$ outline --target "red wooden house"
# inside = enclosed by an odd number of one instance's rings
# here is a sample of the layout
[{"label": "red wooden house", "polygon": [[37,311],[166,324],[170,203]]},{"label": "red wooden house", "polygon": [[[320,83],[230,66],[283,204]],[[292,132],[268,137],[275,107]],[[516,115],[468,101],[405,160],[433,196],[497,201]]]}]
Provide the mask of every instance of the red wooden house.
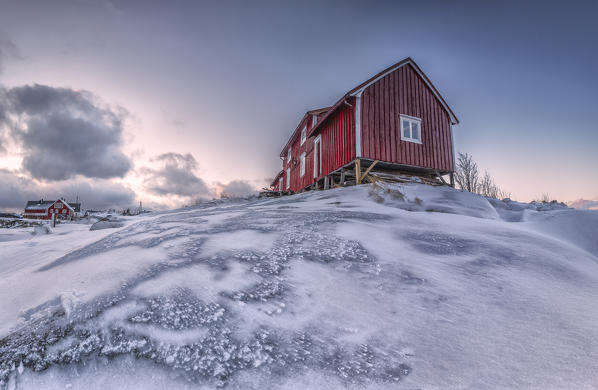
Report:
[{"label": "red wooden house", "polygon": [[23,218],[34,219],[50,220],[55,213],[59,219],[72,219],[75,214],[75,210],[65,201],[61,199],[54,201],[44,201],[43,199],[38,201],[28,201],[24,211]]},{"label": "red wooden house", "polygon": [[333,106],[307,112],[302,119],[280,154],[284,166],[271,185],[274,190],[296,192],[322,184],[325,188],[348,171],[359,184],[362,170],[374,165],[378,169],[431,177],[449,174],[452,185],[454,169],[454,152],[452,126],[459,123],[458,119],[428,78],[411,58],[406,58],[379,73],[346,93]]}]

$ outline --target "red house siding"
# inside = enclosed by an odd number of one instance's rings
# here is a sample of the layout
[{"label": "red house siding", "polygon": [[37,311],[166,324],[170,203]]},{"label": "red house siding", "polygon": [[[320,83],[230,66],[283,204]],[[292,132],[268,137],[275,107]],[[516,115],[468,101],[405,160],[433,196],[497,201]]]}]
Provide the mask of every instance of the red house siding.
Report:
[{"label": "red house siding", "polygon": [[[448,172],[453,171],[451,129],[449,115],[422,79],[409,63],[388,74],[365,89],[361,98],[362,120],[361,132],[362,148],[362,157],[377,160],[434,169]],[[421,144],[401,140],[400,114],[421,118]]]},{"label": "red house siding", "polygon": [[[290,190],[296,192],[310,185],[314,182],[313,171],[313,160],[312,156],[313,150],[313,138],[308,137],[305,142],[301,146],[301,131],[305,126],[307,127],[306,134],[311,130],[312,124],[312,115],[305,115],[301,122],[296,134],[294,134],[295,139],[290,146],[292,158],[290,164],[287,160],[288,149],[284,149],[284,167],[283,180],[284,190],[287,190],[286,184],[287,182],[287,168],[291,168]],[[306,154],[306,162],[305,173],[302,177],[300,174],[300,155],[305,152]]]},{"label": "red house siding", "polygon": [[[453,152],[451,124],[457,124],[458,120],[431,82],[411,58],[406,59],[384,70],[345,94],[334,106],[308,112],[303,118],[283,150],[283,189],[296,192],[304,189],[323,177],[350,163],[358,157],[420,168],[419,172],[430,174],[434,171],[445,174],[453,171]],[[421,119],[421,143],[401,141],[401,114]],[[317,177],[314,177],[314,142],[319,136],[321,147],[321,165]],[[305,175],[300,175],[300,157],[303,152],[306,156]],[[308,139],[301,145],[301,131],[306,126]],[[288,147],[292,147],[291,162],[287,158]],[[356,129],[359,129],[359,154],[357,148]],[[313,114],[318,116],[317,124],[313,126]],[[290,181],[287,187],[287,169],[290,169]]]},{"label": "red house siding", "polygon": [[[350,98],[344,106],[338,109],[326,119],[326,122],[321,125],[322,153],[322,169],[319,178],[339,168],[355,159],[356,152],[355,139],[355,115],[354,110],[355,98]],[[312,169],[313,171],[313,158],[312,160]]]},{"label": "red house siding", "polygon": [[72,218],[72,212],[70,208],[60,200],[58,200],[53,204],[46,209],[25,209],[24,214],[25,218],[47,220],[52,219],[52,214],[56,214],[62,218]]}]

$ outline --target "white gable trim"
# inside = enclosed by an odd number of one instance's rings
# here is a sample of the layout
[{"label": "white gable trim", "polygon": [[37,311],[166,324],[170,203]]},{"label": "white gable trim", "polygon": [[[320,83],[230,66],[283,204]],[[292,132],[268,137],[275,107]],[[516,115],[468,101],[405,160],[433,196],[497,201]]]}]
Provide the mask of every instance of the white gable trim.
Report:
[{"label": "white gable trim", "polygon": [[74,212],[74,209],[66,202],[60,199],[56,201],[50,206],[55,206],[56,204],[60,202],[62,204],[72,212]]},{"label": "white gable trim", "polygon": [[453,171],[454,172],[456,172],[456,168],[455,153],[454,141],[453,132],[453,126],[454,125],[450,124],[451,146],[452,148]]},{"label": "white gable trim", "polygon": [[355,95],[356,99],[355,104],[355,132],[356,158],[361,158],[361,137],[362,133],[361,128],[361,96],[363,91],[360,91],[357,95]]},{"label": "white gable trim", "polygon": [[[364,90],[374,83],[385,77],[389,74],[402,67],[408,64],[412,64],[412,67],[425,83],[436,97],[448,114],[451,120],[452,125],[457,123],[457,118],[452,114],[450,109],[443,100],[441,96],[436,92],[434,87],[430,84],[426,77],[419,69],[417,65],[408,60],[401,64],[394,67],[390,69],[386,72],[369,82],[351,94],[351,96],[361,96]],[[357,108],[356,113],[357,115]]]}]

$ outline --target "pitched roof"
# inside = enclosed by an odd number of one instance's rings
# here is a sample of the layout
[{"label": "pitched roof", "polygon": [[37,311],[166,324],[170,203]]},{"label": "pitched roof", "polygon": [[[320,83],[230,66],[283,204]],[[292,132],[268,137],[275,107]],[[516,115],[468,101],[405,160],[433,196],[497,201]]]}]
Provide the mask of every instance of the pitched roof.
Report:
[{"label": "pitched roof", "polygon": [[316,109],[309,111],[307,111],[307,114],[314,115],[319,115],[326,112],[332,108],[332,106],[328,106],[330,107],[319,108],[321,109]]},{"label": "pitched roof", "polygon": [[290,138],[281,151],[280,156],[280,157],[284,157],[286,149],[290,146],[299,135],[299,130],[301,126],[301,125],[306,118],[308,116],[315,115],[319,115],[326,112],[333,107],[323,107],[325,108],[321,108],[308,111],[304,114],[298,125],[294,131],[293,132]]},{"label": "pitched roof", "polygon": [[310,136],[316,132],[324,121],[349,97],[359,95],[370,85],[394,71],[405,65],[411,65],[416,72],[424,81],[447,112],[453,124],[458,124],[459,120],[429,79],[414,61],[409,57],[408,57],[385,69],[359,85],[352,89],[340,98],[327,112],[321,120],[311,129],[309,134]]},{"label": "pitched roof", "polygon": [[75,211],[71,205],[69,203],[62,199],[58,199],[56,202],[60,201],[62,203],[69,209],[74,212]]},{"label": "pitched roof", "polygon": [[[65,201],[61,199],[55,200],[42,200],[44,199],[36,201],[28,201],[25,207],[25,211],[30,210],[46,210],[51,206],[58,201],[61,201],[65,206],[73,211],[80,211],[80,203],[74,203],[70,204]],[[75,205],[78,207],[78,210],[72,206]]]},{"label": "pitched roof", "polygon": [[50,207],[56,201],[46,201],[42,200],[34,201],[28,201],[25,207],[25,210],[44,210]]},{"label": "pitched roof", "polygon": [[283,172],[282,170],[278,172],[278,173],[273,180],[272,179],[271,186],[272,186],[276,185],[278,181],[283,174]]}]

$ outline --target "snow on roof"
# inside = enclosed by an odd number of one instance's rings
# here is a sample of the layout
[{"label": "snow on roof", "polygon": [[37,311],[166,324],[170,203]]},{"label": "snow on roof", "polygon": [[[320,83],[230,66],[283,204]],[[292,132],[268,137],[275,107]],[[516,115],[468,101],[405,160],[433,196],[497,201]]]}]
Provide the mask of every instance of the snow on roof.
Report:
[{"label": "snow on roof", "polygon": [[[25,211],[30,210],[46,210],[55,203],[59,201],[65,205],[69,209],[72,211],[80,211],[80,203],[76,203],[70,204],[64,200],[60,199],[56,200],[42,200],[36,201],[28,201],[25,207]],[[73,207],[75,204],[77,208]]]},{"label": "snow on roof", "polygon": [[28,201],[26,205],[25,210],[43,210],[48,209],[51,205],[55,203],[55,200],[50,201],[46,201],[42,200],[34,201]]}]

